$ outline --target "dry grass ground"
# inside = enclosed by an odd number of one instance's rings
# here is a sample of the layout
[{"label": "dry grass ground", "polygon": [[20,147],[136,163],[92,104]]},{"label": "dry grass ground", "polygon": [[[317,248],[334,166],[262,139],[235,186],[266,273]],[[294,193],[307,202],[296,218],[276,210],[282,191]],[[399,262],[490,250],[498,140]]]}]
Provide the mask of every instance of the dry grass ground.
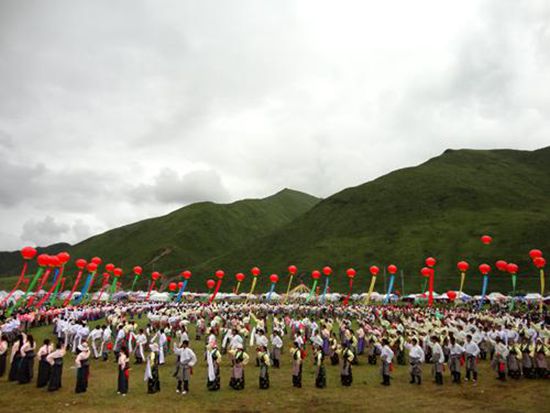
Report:
[{"label": "dry grass ground", "polygon": [[[156,412],[160,413],[183,412],[338,412],[372,411],[381,412],[478,412],[482,411],[499,412],[541,412],[550,407],[550,387],[548,381],[528,380],[497,382],[486,361],[480,364],[480,379],[477,387],[468,382],[461,385],[452,385],[447,375],[445,386],[439,387],[433,384],[429,375],[429,366],[425,367],[424,383],[420,386],[409,384],[407,366],[396,366],[391,387],[381,387],[378,367],[366,365],[366,357],[361,358],[360,365],[353,368],[354,381],[350,389],[340,386],[338,368],[334,366],[327,366],[328,388],[320,390],[315,388],[311,356],[305,362],[302,389],[294,389],[291,384],[290,361],[285,353],[281,369],[270,369],[271,388],[267,390],[258,390],[258,371],[253,362],[246,367],[246,389],[240,393],[228,388],[230,372],[228,358],[224,359],[222,371],[222,389],[218,392],[207,392],[206,387],[206,363],[203,358],[202,344],[193,340],[192,345],[200,360],[192,378],[190,395],[182,396],[175,393],[175,379],[171,376],[174,365],[174,356],[170,355],[165,366],[161,366],[161,392],[154,395],[146,394],[146,384],[143,380],[144,367],[132,365],[129,394],[124,398],[116,394],[117,367],[111,358],[108,362],[92,361],[89,388],[87,394],[74,394],[75,370],[70,368],[73,364],[73,356],[67,356],[64,369],[63,389],[53,394],[41,389],[37,389],[34,384],[22,385],[7,382],[5,376],[0,381],[0,411],[57,413],[77,412],[81,413],[96,412]],[[51,327],[33,329],[33,333],[40,342],[51,333]]]}]

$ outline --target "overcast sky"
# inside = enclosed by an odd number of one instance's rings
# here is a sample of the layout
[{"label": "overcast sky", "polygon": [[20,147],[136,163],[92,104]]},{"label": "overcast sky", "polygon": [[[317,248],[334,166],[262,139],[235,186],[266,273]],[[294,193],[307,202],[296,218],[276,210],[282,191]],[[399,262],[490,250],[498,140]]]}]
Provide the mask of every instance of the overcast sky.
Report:
[{"label": "overcast sky", "polygon": [[342,1],[241,1],[75,1],[38,1],[0,0],[0,249],[16,249],[27,243],[43,245],[58,241],[75,242],[107,229],[166,212],[199,200],[226,202],[248,197],[264,197],[286,187],[325,197],[348,186],[360,184],[397,168],[418,164],[450,148],[506,148],[537,149],[550,143],[550,1],[495,0],[491,1]]}]

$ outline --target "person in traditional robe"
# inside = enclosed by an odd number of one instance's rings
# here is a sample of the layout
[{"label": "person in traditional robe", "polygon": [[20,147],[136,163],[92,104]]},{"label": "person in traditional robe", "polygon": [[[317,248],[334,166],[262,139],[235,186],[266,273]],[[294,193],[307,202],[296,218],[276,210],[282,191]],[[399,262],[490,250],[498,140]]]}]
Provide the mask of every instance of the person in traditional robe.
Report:
[{"label": "person in traditional robe", "polygon": [[129,385],[129,380],[130,360],[128,350],[125,346],[121,346],[119,351],[117,361],[118,371],[117,394],[124,396],[128,393]]},{"label": "person in traditional robe", "polygon": [[47,357],[50,353],[54,351],[54,347],[51,343],[49,339],[45,339],[42,346],[39,349],[37,353],[37,357],[39,361],[38,368],[37,383],[37,387],[40,388],[46,387],[50,379],[51,369],[51,365],[47,362]]},{"label": "person in traditional robe", "polygon": [[280,336],[280,332],[278,330],[274,330],[272,335],[271,338],[272,349],[271,354],[273,365],[274,368],[279,368],[280,366],[280,361],[283,344],[283,342]]},{"label": "person in traditional robe", "polygon": [[302,388],[302,351],[298,342],[294,342],[293,348],[291,349],[292,365],[292,379],[293,387]]},{"label": "person in traditional robe", "polygon": [[325,368],[324,361],[325,356],[322,350],[322,345],[314,345],[314,355],[315,377],[315,386],[318,388],[326,388],[326,372]]},{"label": "person in traditional robe", "polygon": [[518,344],[512,338],[509,342],[509,348],[510,350],[507,359],[508,376],[518,381],[521,377],[521,363],[522,353]]},{"label": "person in traditional robe", "polygon": [[33,373],[35,353],[36,344],[35,343],[32,335],[30,333],[26,338],[22,347],[19,352],[21,357],[20,364],[17,374],[17,379],[19,384],[25,384],[30,383],[33,377]]},{"label": "person in traditional robe", "polygon": [[410,373],[411,378],[410,383],[411,384],[417,383],[419,386],[422,381],[422,366],[425,360],[425,354],[423,349],[418,343],[417,338],[412,337],[411,342],[406,345],[409,355]]},{"label": "person in traditional robe", "polygon": [[267,347],[263,345],[259,347],[257,358],[259,361],[259,389],[268,389],[270,385],[269,377],[269,373],[270,359],[269,354],[267,350]]},{"label": "person in traditional robe", "polygon": [[463,347],[458,344],[454,336],[451,336],[449,340],[449,357],[448,361],[451,374],[453,378],[452,382],[456,384],[461,384],[461,363],[460,361],[464,353]]},{"label": "person in traditional robe", "polygon": [[100,357],[100,346],[99,348],[102,338],[102,333],[103,333],[101,328],[98,324],[91,332],[89,335],[89,338],[91,342],[91,346],[93,351],[93,355],[94,359],[99,359]]},{"label": "person in traditional robe", "polygon": [[386,386],[390,385],[391,364],[394,357],[394,353],[389,344],[389,340],[385,337],[382,341],[382,348],[380,357],[382,362],[381,373],[383,380],[381,384]]},{"label": "person in traditional robe", "polygon": [[472,379],[474,384],[476,384],[478,379],[477,358],[480,354],[480,349],[478,345],[472,340],[472,337],[469,333],[466,338],[466,343],[464,347],[465,358],[466,368],[466,376],[465,380],[468,381]]},{"label": "person in traditional robe", "polygon": [[[135,342],[136,343],[135,354],[136,364],[141,364],[143,363],[145,359],[145,355],[144,348],[147,343],[147,337],[145,334],[143,329],[140,329],[138,334],[136,335]],[[157,364],[158,362],[158,351],[157,352]],[[157,349],[158,350],[158,346]]]},{"label": "person in traditional robe", "polygon": [[112,336],[112,331],[109,325],[103,325],[102,328],[102,337],[101,346],[102,360],[107,362],[110,348],[108,348],[112,346],[112,339],[111,334]]},{"label": "person in traditional robe", "polygon": [[232,357],[231,359],[232,365],[232,369],[229,386],[235,390],[243,390],[245,387],[245,366],[248,364],[249,358],[248,354],[244,352],[242,343],[235,343],[235,348],[230,350],[229,352]]},{"label": "person in traditional robe", "polygon": [[75,393],[83,393],[87,391],[88,384],[89,370],[89,366],[90,350],[86,342],[81,342],[77,348],[79,352],[75,359],[76,374],[76,378]]},{"label": "person in traditional robe", "polygon": [[215,340],[210,342],[206,349],[207,369],[207,389],[210,391],[218,391],[221,386],[220,369],[221,357],[221,353],[217,347],[217,343]]},{"label": "person in traditional robe", "polygon": [[550,350],[544,342],[542,338],[538,338],[535,347],[535,366],[536,374],[539,379],[546,379],[548,376],[548,365],[547,358],[550,354]]},{"label": "person in traditional robe", "polygon": [[152,394],[160,392],[159,364],[159,349],[158,344],[152,343],[150,346],[150,352],[147,358],[147,363],[145,373],[145,378],[147,381],[147,388],[148,394]]},{"label": "person in traditional robe", "polygon": [[7,339],[3,336],[1,332],[0,333],[0,377],[3,377],[5,373],[6,369],[7,362],[8,348],[8,343]]},{"label": "person in traditional robe", "polygon": [[522,373],[525,378],[531,379],[535,377],[534,370],[534,353],[535,347],[531,341],[529,337],[523,336],[521,340],[520,350],[522,353],[521,365],[522,369]]},{"label": "person in traditional robe", "polygon": [[443,385],[443,367],[445,359],[444,353],[440,343],[440,339],[437,335],[433,335],[430,340],[431,342],[432,355],[431,359],[433,363],[432,371],[435,379],[435,383],[439,385]]},{"label": "person in traditional robe", "polygon": [[494,341],[494,355],[491,363],[493,368],[497,373],[497,379],[502,381],[506,381],[507,363],[507,359],[509,352],[509,348],[505,345],[500,337],[496,337]]},{"label": "person in traditional robe", "polygon": [[368,341],[367,350],[367,354],[368,364],[371,365],[377,365],[378,348],[376,340],[373,335]]},{"label": "person in traditional robe", "polygon": [[353,379],[352,370],[352,366],[355,356],[353,352],[350,347],[350,343],[346,342],[344,347],[341,351],[341,363],[340,370],[341,384],[346,387],[351,386]]},{"label": "person in traditional robe", "polygon": [[181,347],[174,345],[174,352],[178,357],[179,367],[177,375],[177,382],[176,393],[181,393],[183,396],[189,392],[189,384],[192,372],[192,367],[197,363],[197,358],[194,352],[189,346],[189,341],[183,341]]},{"label": "person in traditional robe", "polygon": [[47,355],[46,360],[51,366],[51,370],[49,378],[48,387],[48,391],[51,392],[59,390],[62,386],[63,359],[66,352],[66,348],[63,341],[59,341],[56,345],[56,349],[52,352]]}]

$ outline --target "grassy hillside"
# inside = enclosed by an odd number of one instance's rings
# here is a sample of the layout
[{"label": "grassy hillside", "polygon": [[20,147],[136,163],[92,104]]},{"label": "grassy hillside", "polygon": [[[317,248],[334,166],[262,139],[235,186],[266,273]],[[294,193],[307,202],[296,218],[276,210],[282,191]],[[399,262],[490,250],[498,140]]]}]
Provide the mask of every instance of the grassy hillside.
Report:
[{"label": "grassy hillside", "polygon": [[[146,220],[111,230],[88,239],[67,249],[74,258],[82,257],[89,260],[92,256],[103,257],[104,263],[112,262],[129,272],[134,265],[141,265],[147,275],[153,270],[164,272],[174,272],[193,267],[210,258],[215,257],[255,239],[261,237],[286,224],[312,207],[318,202],[318,198],[299,192],[286,189],[265,199],[242,200],[231,204],[199,203],[184,207],[164,216]],[[14,265],[8,269],[14,272],[19,271],[20,261],[19,253],[14,253]],[[2,273],[9,272],[3,269]]]},{"label": "grassy hillside", "polygon": [[[281,271],[290,263],[309,270],[328,264],[340,273],[332,280],[343,290],[348,283],[343,274],[346,267],[353,266],[360,271],[356,283],[365,289],[370,278],[366,270],[367,266],[394,263],[404,271],[405,291],[418,290],[423,281],[418,272],[426,256],[435,256],[439,261],[435,286],[438,291],[458,287],[458,276],[455,265],[461,259],[468,259],[473,269],[468,276],[467,291],[476,292],[480,291],[481,278],[475,269],[482,262],[493,264],[498,259],[513,261],[520,265],[519,289],[538,289],[538,274],[528,262],[527,252],[534,246],[550,252],[550,147],[535,151],[491,150],[451,150],[416,167],[399,170],[357,187],[347,189],[324,200],[293,222],[253,244],[206,263],[204,267],[222,267],[232,270],[247,268],[256,263],[266,272]],[[488,288],[505,292],[510,290],[510,276],[494,272]],[[494,236],[494,243],[485,247],[478,239],[483,233]],[[379,277],[378,286],[382,289],[384,277]],[[401,279],[395,285],[401,290]],[[309,283],[309,274],[303,278]]]}]

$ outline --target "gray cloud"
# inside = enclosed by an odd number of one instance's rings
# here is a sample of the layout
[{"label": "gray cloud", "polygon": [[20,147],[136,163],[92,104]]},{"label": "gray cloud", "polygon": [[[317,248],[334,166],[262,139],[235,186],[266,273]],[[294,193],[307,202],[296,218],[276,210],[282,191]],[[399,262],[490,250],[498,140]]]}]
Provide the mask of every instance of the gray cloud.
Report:
[{"label": "gray cloud", "polygon": [[[161,6],[148,0],[83,2],[65,0],[6,2],[0,3],[0,209],[2,229],[0,248],[18,248],[21,232],[43,242],[50,240],[75,242],[96,232],[165,212],[197,200],[230,201],[245,197],[262,197],[287,186],[325,197],[347,186],[356,185],[397,168],[417,164],[449,147],[534,149],[548,144],[550,119],[550,71],[550,2],[543,0],[485,0],[461,2],[439,0],[380,2],[315,0],[299,2],[282,0],[263,2],[167,1]],[[51,233],[57,225],[66,231]]]},{"label": "gray cloud", "polygon": [[23,225],[23,231],[21,235],[21,240],[39,245],[49,244],[58,240],[70,230],[70,226],[64,223],[60,223],[50,216],[46,216],[43,220],[39,221],[32,219],[26,221]]}]

